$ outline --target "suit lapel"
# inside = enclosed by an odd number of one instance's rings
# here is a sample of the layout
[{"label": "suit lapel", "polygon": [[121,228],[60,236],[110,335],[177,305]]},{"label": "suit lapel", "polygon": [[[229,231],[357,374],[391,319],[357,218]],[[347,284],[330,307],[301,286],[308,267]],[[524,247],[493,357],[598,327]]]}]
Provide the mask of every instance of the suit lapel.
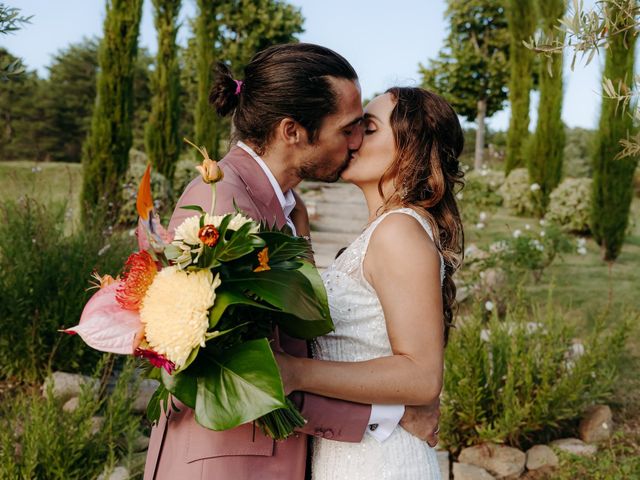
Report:
[{"label": "suit lapel", "polygon": [[286,219],[279,201],[267,175],[253,158],[241,148],[234,146],[221,162],[234,170],[245,184],[248,192],[254,201],[262,218],[270,225],[274,223],[280,228],[286,223]]}]

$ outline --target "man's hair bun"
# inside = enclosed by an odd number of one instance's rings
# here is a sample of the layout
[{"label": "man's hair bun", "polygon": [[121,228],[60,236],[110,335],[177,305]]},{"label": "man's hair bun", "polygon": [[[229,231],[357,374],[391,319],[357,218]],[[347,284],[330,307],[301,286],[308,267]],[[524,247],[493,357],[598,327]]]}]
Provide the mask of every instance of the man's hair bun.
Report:
[{"label": "man's hair bun", "polygon": [[229,67],[224,62],[217,62],[216,69],[215,80],[209,95],[209,102],[216,110],[219,115],[224,117],[233,112],[238,105],[239,101],[239,94],[236,93],[238,86]]}]

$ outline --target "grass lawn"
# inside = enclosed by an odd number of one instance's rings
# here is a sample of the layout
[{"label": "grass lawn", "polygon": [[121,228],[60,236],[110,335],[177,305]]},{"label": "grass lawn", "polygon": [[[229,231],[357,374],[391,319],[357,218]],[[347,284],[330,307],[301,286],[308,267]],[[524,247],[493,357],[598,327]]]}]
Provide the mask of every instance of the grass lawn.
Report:
[{"label": "grass lawn", "polygon": [[[590,320],[607,311],[612,320],[625,311],[640,312],[640,218],[640,199],[635,197],[632,207],[632,218],[636,220],[632,233],[627,239],[621,254],[615,263],[610,265],[601,260],[600,248],[591,238],[587,239],[587,255],[580,255],[575,251],[565,254],[554,262],[545,272],[540,283],[527,289],[532,299],[544,302],[548,298],[549,286],[553,284],[553,300],[564,308],[575,312],[577,320],[585,319]],[[518,229],[525,231],[527,226],[537,233],[543,229],[536,218],[517,217],[512,215],[503,207],[488,215],[485,229],[479,230],[473,225],[466,225],[466,245],[474,243],[484,248]],[[588,326],[590,322],[583,324],[578,320],[577,327]],[[640,354],[640,340],[637,344]]]},{"label": "grass lawn", "polygon": [[22,196],[26,195],[41,202],[66,202],[66,206],[71,209],[71,216],[75,219],[79,218],[80,199],[82,179],[82,166],[78,163],[65,163],[53,162],[49,163],[26,161],[12,161],[8,162],[0,162],[0,201],[11,200],[16,200]]}]

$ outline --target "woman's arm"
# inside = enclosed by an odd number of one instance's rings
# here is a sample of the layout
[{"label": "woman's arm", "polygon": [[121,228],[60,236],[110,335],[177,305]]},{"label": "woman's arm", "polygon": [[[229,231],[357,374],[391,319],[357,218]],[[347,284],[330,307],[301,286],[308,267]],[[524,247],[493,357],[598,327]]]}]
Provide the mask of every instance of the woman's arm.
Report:
[{"label": "woman's arm", "polygon": [[364,262],[364,274],[379,297],[384,313],[393,355],[361,362],[333,362],[277,355],[287,391],[300,390],[361,403],[424,405],[433,402],[439,395],[442,385],[444,338],[440,270],[440,259],[436,247],[423,228],[414,218],[400,214],[392,214],[383,220],[373,233]]}]

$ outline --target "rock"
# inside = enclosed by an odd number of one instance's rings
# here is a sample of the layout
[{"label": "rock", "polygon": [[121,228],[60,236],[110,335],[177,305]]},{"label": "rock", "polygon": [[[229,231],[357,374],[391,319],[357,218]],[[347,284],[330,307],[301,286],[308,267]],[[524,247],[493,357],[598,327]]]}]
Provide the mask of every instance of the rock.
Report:
[{"label": "rock", "polygon": [[127,480],[130,478],[130,474],[127,468],[123,466],[116,466],[110,474],[106,473],[107,472],[103,473],[98,476],[97,480]]},{"label": "rock", "polygon": [[588,444],[579,439],[573,438],[566,438],[553,441],[550,445],[557,448],[562,451],[567,452],[579,456],[590,456],[594,455],[597,451],[597,447],[594,445]]},{"label": "rock", "polygon": [[450,475],[450,453],[446,450],[438,450],[436,451],[438,463],[440,470],[442,479],[449,479]]},{"label": "rock", "polygon": [[63,372],[53,372],[45,381],[42,388],[43,396],[46,396],[49,388],[52,388],[53,397],[65,402],[73,397],[80,396],[83,386],[90,383],[96,390],[98,386],[97,382],[90,377],[82,375]]},{"label": "rock", "polygon": [[139,453],[137,452],[142,452],[148,449],[150,438],[143,434],[140,434],[134,441],[132,447],[134,452]]},{"label": "rock", "polygon": [[471,296],[472,292],[471,288],[465,285],[460,285],[456,290],[456,302],[461,303],[468,299]]},{"label": "rock", "polygon": [[136,397],[133,403],[132,410],[136,413],[142,413],[146,412],[147,405],[153,394],[159,385],[159,383],[157,380],[149,379],[145,379],[140,382],[138,392]]},{"label": "rock", "polygon": [[63,411],[70,413],[74,411],[78,408],[79,404],[79,397],[73,397],[67,401],[63,406]]},{"label": "rock", "polygon": [[462,450],[458,458],[460,462],[477,466],[483,468],[499,479],[505,478],[506,479],[517,478],[524,471],[526,459],[525,453],[515,448],[489,443],[466,448]]},{"label": "rock", "polygon": [[543,445],[535,445],[526,452],[526,468],[529,470],[535,470],[546,467],[554,467],[558,466],[559,462],[558,458],[554,451],[549,446]]},{"label": "rock", "polygon": [[99,416],[95,416],[91,418],[92,427],[91,432],[92,435],[95,435],[100,432],[101,429],[104,423],[104,417]]},{"label": "rock", "polygon": [[[463,463],[453,462],[453,480],[495,480],[495,477],[488,473],[485,469],[476,466]],[[448,477],[442,477],[446,479]]]},{"label": "rock", "polygon": [[469,261],[474,260],[480,260],[485,259],[489,257],[489,253],[484,250],[480,249],[476,244],[472,243],[465,248],[465,252],[464,254],[465,260]]},{"label": "rock", "polygon": [[482,272],[480,284],[484,291],[488,293],[494,292],[498,292],[503,289],[505,285],[507,280],[506,274],[503,269],[497,268],[488,268]]},{"label": "rock", "polygon": [[579,434],[581,439],[587,443],[598,443],[609,439],[612,433],[613,422],[611,409],[606,405],[597,405],[589,409],[579,426]]}]

